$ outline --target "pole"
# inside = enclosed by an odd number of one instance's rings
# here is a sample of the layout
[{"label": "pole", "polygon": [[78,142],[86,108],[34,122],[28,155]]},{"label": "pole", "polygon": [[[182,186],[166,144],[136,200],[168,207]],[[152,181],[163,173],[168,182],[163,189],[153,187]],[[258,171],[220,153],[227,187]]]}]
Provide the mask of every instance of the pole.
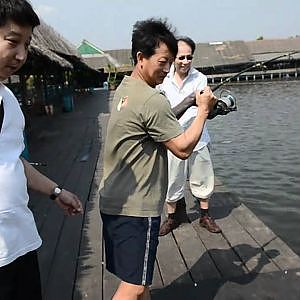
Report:
[{"label": "pole", "polygon": [[294,54],[299,53],[300,51],[292,51],[294,52],[289,52],[289,53],[278,56],[263,62],[256,63],[244,69],[232,76],[227,78],[226,80],[222,82],[211,88],[212,91],[214,91],[218,89],[225,84],[236,78],[240,75],[252,69],[259,67],[265,67],[266,64],[276,60],[283,57],[290,56]]}]

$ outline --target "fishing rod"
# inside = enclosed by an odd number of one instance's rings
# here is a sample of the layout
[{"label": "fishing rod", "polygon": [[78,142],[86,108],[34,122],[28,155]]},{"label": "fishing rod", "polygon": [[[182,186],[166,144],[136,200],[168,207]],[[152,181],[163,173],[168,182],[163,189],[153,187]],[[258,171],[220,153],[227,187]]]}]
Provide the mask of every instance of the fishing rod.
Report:
[{"label": "fishing rod", "polygon": [[257,63],[254,63],[253,65],[246,68],[237,73],[232,76],[228,77],[227,79],[222,82],[211,88],[212,91],[214,91],[218,89],[225,84],[236,78],[242,74],[246,72],[255,68],[261,67],[262,68],[266,68],[266,64],[267,64],[280,58],[293,55],[300,52],[300,51],[293,51],[286,54],[283,54],[270,59],[269,60]]},{"label": "fishing rod", "polygon": [[[217,116],[220,115],[225,115],[229,113],[230,112],[235,111],[237,110],[236,99],[235,97],[230,91],[226,90],[222,90],[219,98],[217,101],[215,106],[208,116],[208,119],[212,119]],[[300,51],[293,51],[286,54],[283,54],[272,58],[266,61],[255,63],[254,64],[227,78],[227,79],[213,87],[210,89],[214,92],[215,91],[225,84],[231,81],[231,80],[252,69],[260,67],[260,68],[264,69],[268,68],[265,65],[280,58],[293,55],[294,54],[299,53]]]}]

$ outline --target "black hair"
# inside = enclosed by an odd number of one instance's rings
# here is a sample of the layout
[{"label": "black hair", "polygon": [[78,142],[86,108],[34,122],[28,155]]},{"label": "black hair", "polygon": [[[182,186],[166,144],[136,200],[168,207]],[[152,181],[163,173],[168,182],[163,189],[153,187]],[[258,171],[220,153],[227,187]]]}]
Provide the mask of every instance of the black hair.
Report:
[{"label": "black hair", "polygon": [[1,27],[5,25],[8,21],[11,21],[21,26],[30,26],[33,28],[32,29],[40,24],[40,22],[39,18],[33,9],[30,3],[25,0],[0,0],[0,25]]},{"label": "black hair", "polygon": [[194,41],[190,38],[186,36],[179,36],[181,37],[177,37],[177,41],[180,42],[178,41],[182,41],[184,42],[190,46],[192,50],[192,54],[194,54],[194,53],[196,46]]},{"label": "black hair", "polygon": [[166,20],[150,18],[146,20],[136,22],[133,27],[132,40],[132,45],[131,54],[135,66],[137,63],[137,54],[140,50],[146,58],[150,57],[155,53],[155,49],[158,48],[161,42],[166,44],[169,50],[175,58],[178,50],[177,41],[174,35],[174,32],[171,26],[167,22]]}]

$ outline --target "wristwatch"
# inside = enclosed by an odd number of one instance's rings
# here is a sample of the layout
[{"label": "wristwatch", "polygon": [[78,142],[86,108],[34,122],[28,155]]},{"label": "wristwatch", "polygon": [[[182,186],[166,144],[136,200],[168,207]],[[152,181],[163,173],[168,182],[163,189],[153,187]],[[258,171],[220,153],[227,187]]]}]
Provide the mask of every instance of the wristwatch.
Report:
[{"label": "wristwatch", "polygon": [[54,191],[50,194],[49,198],[50,196],[50,199],[54,200],[61,194],[62,190],[63,189],[59,186],[57,186],[52,190]]}]

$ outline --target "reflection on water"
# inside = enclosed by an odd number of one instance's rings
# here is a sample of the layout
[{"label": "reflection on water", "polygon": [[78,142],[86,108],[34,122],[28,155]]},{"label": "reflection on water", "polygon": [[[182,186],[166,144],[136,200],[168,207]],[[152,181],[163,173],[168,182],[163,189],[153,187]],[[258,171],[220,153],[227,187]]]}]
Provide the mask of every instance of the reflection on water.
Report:
[{"label": "reflection on water", "polygon": [[[212,153],[216,174],[231,191],[236,193],[246,205],[256,213],[262,220],[300,255],[300,237],[299,233],[300,215],[300,89],[300,81],[281,81],[283,82],[262,83],[243,85],[233,85],[228,87],[237,97],[238,111],[224,116],[219,116],[208,122],[209,129],[213,144]],[[214,93],[218,96],[218,90]]]}]

